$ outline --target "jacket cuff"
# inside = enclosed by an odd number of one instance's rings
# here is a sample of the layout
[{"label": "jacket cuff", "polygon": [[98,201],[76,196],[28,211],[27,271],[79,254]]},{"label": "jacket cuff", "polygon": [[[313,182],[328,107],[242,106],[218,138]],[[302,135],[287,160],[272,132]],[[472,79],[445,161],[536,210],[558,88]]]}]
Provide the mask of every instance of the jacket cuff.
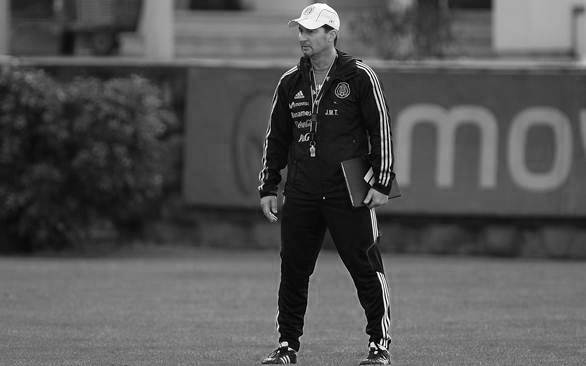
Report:
[{"label": "jacket cuff", "polygon": [[390,186],[384,186],[378,183],[375,183],[372,188],[379,192],[388,196],[390,192],[391,188]]},{"label": "jacket cuff", "polygon": [[277,192],[275,191],[259,191],[260,198],[262,198],[268,196],[277,196]]},{"label": "jacket cuff", "polygon": [[390,193],[392,186],[393,183],[395,179],[395,173],[391,172],[390,184],[387,186],[385,186],[379,183],[378,182],[374,184],[372,188],[373,188],[379,192],[384,194],[388,196]]}]

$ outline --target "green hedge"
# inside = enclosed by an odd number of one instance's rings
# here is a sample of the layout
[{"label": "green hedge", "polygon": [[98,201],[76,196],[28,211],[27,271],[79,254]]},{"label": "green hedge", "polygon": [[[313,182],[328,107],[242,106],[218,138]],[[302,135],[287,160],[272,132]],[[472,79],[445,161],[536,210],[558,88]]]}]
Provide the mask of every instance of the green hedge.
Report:
[{"label": "green hedge", "polygon": [[60,83],[42,71],[12,66],[4,66],[0,71],[0,249],[18,250],[57,249],[69,247],[91,238],[98,228],[107,228],[116,233],[136,230],[150,217],[157,215],[165,183],[165,153],[168,149],[162,138],[176,123],[174,116],[165,106],[159,89],[147,80],[136,76],[103,81],[92,78],[79,78],[67,83]]}]

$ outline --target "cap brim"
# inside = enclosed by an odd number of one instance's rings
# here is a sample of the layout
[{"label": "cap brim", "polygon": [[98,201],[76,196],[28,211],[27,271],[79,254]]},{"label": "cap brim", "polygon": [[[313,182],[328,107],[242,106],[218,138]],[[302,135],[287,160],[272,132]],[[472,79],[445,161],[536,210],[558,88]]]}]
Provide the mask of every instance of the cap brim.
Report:
[{"label": "cap brim", "polygon": [[312,30],[317,29],[321,27],[326,24],[313,22],[313,21],[306,19],[297,18],[297,19],[290,20],[288,23],[289,27],[292,27],[300,25],[304,27],[305,28]]}]

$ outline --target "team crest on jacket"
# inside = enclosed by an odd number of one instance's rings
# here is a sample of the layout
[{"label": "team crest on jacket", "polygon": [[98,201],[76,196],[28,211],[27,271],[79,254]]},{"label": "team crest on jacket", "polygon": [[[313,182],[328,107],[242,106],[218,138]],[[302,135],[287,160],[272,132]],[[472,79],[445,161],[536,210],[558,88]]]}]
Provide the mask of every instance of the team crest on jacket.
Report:
[{"label": "team crest on jacket", "polygon": [[350,88],[349,84],[346,82],[339,82],[335,89],[335,94],[338,98],[343,99],[349,96],[351,91]]}]

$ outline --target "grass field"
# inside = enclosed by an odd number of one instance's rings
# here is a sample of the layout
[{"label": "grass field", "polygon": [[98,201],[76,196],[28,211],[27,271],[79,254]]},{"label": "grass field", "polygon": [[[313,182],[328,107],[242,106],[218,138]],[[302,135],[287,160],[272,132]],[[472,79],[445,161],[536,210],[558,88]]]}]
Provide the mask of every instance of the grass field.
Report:
[{"label": "grass field", "polygon": [[[274,251],[218,251],[191,249],[165,249],[95,258],[0,258],[0,365],[254,365],[277,344],[274,323],[279,266],[278,252]],[[566,262],[443,257],[408,257],[385,254],[384,259],[392,290],[394,336],[392,350],[394,365],[582,365],[586,363],[586,264],[578,262]],[[305,333],[302,340],[299,365],[354,365],[366,353],[365,319],[350,278],[335,252],[323,251],[320,256],[316,272],[312,278]]]}]

